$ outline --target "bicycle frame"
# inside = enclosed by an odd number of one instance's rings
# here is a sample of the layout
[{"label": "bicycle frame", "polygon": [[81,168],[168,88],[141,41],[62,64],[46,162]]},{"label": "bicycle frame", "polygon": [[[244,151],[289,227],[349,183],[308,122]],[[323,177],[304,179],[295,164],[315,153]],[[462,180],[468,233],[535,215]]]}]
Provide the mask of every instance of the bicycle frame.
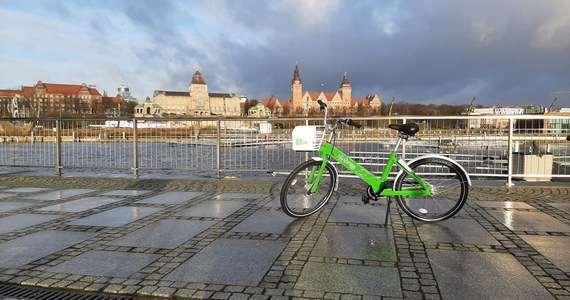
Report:
[{"label": "bicycle frame", "polygon": [[[398,160],[396,151],[400,143],[400,139],[396,145],[396,149],[391,151],[387,162],[381,176],[377,177],[369,171],[340,150],[336,148],[328,141],[319,148],[320,158],[323,162],[317,173],[316,167],[312,170],[307,182],[311,182],[313,177],[316,176],[315,180],[310,190],[311,193],[317,192],[316,191],[327,164],[331,158],[332,158],[372,187],[374,194],[381,196],[399,196],[414,197],[431,195],[432,189],[428,184],[413,172],[403,160]],[[413,188],[407,188],[399,191],[395,191],[391,188],[386,187],[390,173],[395,164],[418,183],[421,187]]]}]

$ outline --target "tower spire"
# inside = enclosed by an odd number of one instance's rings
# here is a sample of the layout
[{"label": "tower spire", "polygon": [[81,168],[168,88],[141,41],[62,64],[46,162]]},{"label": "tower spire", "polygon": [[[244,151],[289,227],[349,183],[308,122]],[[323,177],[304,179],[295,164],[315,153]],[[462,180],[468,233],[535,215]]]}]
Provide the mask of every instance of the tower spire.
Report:
[{"label": "tower spire", "polygon": [[350,85],[350,82],[349,81],[347,72],[345,70],[343,77],[342,84],[341,82],[341,87],[345,85]]},{"label": "tower spire", "polygon": [[296,83],[294,82],[297,81],[299,82],[297,83],[302,83],[300,76],[298,65],[297,63],[295,66],[293,78],[292,80],[292,84]]}]

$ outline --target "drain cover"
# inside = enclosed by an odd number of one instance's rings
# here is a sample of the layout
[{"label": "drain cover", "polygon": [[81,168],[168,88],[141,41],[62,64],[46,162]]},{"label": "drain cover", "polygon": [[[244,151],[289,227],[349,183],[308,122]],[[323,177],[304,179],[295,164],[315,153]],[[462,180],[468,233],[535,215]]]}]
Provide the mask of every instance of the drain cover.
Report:
[{"label": "drain cover", "polygon": [[28,287],[16,285],[10,285],[0,284],[0,297],[6,297],[15,298],[19,300],[143,300],[159,299],[161,298],[138,297],[90,293],[84,293],[72,291],[67,291],[33,287]]}]

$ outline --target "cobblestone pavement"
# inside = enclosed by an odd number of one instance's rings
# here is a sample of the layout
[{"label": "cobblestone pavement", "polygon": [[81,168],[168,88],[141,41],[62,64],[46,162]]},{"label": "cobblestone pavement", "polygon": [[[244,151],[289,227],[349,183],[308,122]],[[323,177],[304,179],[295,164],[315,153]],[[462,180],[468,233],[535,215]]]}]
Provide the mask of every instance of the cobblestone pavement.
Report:
[{"label": "cobblestone pavement", "polygon": [[385,227],[386,202],[365,205],[359,201],[365,187],[359,184],[341,182],[340,189],[318,214],[304,219],[289,218],[279,209],[280,181],[215,180],[171,180],[38,177],[30,176],[0,176],[0,284],[117,295],[183,298],[235,299],[570,299],[570,189],[568,185],[542,187],[536,186],[472,186],[467,204],[457,216],[439,223],[418,222],[401,213],[394,204],[389,215],[391,222]]}]

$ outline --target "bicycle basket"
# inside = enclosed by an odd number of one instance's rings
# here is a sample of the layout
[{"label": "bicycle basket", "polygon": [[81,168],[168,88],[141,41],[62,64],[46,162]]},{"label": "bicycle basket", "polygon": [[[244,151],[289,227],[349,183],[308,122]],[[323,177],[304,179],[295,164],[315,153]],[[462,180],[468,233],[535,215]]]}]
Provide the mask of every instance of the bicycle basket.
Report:
[{"label": "bicycle basket", "polygon": [[313,151],[318,150],[323,140],[325,134],[323,126],[297,126],[293,129],[292,136],[292,140],[293,144],[292,147],[294,151]]}]

